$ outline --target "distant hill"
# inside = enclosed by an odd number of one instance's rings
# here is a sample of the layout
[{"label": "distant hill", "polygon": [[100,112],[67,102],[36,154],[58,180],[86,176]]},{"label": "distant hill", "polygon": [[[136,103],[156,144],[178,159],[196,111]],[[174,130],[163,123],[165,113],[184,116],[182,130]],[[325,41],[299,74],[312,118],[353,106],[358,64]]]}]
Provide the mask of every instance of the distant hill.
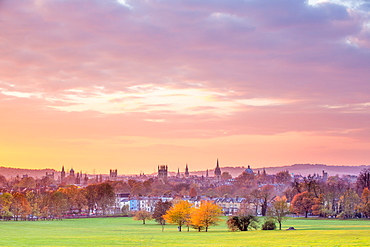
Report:
[{"label": "distant hill", "polygon": [[60,173],[53,169],[25,169],[6,167],[0,167],[0,174],[6,177],[6,178],[17,177],[15,176],[23,177],[23,175],[26,175],[31,176],[35,178],[41,178],[45,176],[47,171],[49,173],[55,172],[54,173],[55,178],[57,178],[58,177]]},{"label": "distant hill", "polygon": [[[360,165],[362,166],[338,166],[319,164],[293,164],[295,165],[275,167],[257,168],[251,167],[254,172],[256,173],[265,169],[268,174],[275,174],[280,171],[288,170],[290,174],[298,175],[299,174],[305,176],[316,173],[322,175],[323,170],[328,173],[329,176],[342,175],[357,175],[365,168],[370,168],[370,166]],[[226,171],[230,173],[234,177],[239,176],[244,170],[245,172],[246,167],[221,167],[222,172]],[[191,175],[205,175],[205,171],[197,171],[195,172],[190,172]],[[210,176],[214,176],[214,169],[208,171]]]}]

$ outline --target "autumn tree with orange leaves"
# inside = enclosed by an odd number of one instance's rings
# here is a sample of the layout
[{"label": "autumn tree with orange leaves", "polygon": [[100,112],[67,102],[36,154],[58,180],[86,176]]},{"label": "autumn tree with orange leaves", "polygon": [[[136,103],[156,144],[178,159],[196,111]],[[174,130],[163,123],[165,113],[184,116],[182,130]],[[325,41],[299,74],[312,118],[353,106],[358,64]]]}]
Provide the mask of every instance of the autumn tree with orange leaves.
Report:
[{"label": "autumn tree with orange leaves", "polygon": [[207,233],[209,227],[212,226],[217,225],[219,221],[221,221],[220,217],[222,214],[222,208],[210,201],[202,201],[200,207],[192,212],[190,220],[192,226],[199,231],[203,230],[204,228]]},{"label": "autumn tree with orange leaves", "polygon": [[312,207],[315,203],[315,198],[313,194],[307,191],[305,191],[301,193],[295,195],[291,203],[291,208],[293,212],[300,214],[304,214],[306,219],[308,217],[308,213],[312,211]]},{"label": "autumn tree with orange leaves", "polygon": [[27,200],[24,194],[17,192],[16,191],[13,195],[13,199],[12,203],[10,207],[10,211],[12,212],[14,216],[14,220],[18,220],[18,217],[25,219],[27,215],[31,213],[31,208],[30,204]]},{"label": "autumn tree with orange leaves", "polygon": [[370,190],[368,188],[364,188],[362,194],[361,198],[361,202],[358,206],[359,211],[367,218],[369,218],[370,216]]},{"label": "autumn tree with orange leaves", "polygon": [[177,225],[180,232],[183,225],[187,225],[189,230],[190,221],[190,217],[194,209],[191,203],[187,201],[179,200],[181,201],[176,202],[167,212],[163,217],[168,223]]}]

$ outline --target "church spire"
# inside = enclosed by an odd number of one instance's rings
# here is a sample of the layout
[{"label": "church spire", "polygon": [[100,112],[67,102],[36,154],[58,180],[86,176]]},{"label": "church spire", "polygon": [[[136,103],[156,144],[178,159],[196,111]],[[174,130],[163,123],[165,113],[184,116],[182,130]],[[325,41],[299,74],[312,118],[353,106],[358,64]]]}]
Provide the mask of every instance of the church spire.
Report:
[{"label": "church spire", "polygon": [[188,163],[187,165],[186,163],[185,173],[185,177],[189,177]]},{"label": "church spire", "polygon": [[214,174],[216,177],[220,177],[221,175],[221,170],[219,166],[219,162],[217,158],[217,160],[216,167],[214,173]]}]

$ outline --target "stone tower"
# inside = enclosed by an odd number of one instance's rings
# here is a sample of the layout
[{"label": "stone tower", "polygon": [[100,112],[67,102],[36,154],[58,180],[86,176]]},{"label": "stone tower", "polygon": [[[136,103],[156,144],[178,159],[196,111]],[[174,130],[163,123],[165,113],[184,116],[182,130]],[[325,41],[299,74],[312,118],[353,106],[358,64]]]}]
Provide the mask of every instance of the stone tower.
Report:
[{"label": "stone tower", "polygon": [[158,166],[158,178],[166,179],[168,175],[168,168],[167,164],[166,166],[164,165],[160,165],[162,166]]},{"label": "stone tower", "polygon": [[75,177],[75,172],[73,168],[71,168],[70,171],[70,175],[71,177]]},{"label": "stone tower", "polygon": [[118,174],[117,169],[110,169],[110,171],[109,180],[114,181],[116,181],[118,176]]},{"label": "stone tower", "polygon": [[66,175],[65,171],[64,166],[62,166],[61,175],[61,182],[62,184],[65,180]]}]

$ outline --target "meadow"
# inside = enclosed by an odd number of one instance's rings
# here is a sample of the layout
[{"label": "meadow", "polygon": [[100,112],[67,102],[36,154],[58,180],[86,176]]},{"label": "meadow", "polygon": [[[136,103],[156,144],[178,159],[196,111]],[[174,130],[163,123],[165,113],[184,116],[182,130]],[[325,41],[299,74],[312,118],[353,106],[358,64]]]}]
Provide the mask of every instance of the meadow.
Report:
[{"label": "meadow", "polygon": [[290,227],[297,229],[289,231],[283,230],[266,231],[258,230],[243,232],[229,232],[224,221],[218,226],[211,227],[208,232],[198,232],[192,229],[188,233],[184,227],[183,232],[178,232],[175,225],[166,225],[163,232],[161,226],[153,221],[149,221],[144,225],[139,221],[135,221],[130,218],[92,218],[90,219],[68,219],[61,221],[42,221],[28,222],[0,221],[0,246],[234,246],[351,246],[370,246],[370,221],[366,220],[309,219],[297,218],[291,218],[283,223],[283,229]]}]

